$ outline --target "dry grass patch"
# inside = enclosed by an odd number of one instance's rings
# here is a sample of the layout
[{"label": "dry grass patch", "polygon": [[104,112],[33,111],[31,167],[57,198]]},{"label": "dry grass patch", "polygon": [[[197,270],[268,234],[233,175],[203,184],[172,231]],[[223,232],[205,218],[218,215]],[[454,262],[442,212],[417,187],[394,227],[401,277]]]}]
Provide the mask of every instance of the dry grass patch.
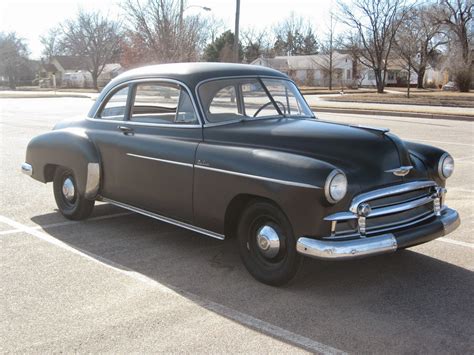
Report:
[{"label": "dry grass patch", "polygon": [[443,106],[450,107],[474,107],[474,93],[443,92],[441,91],[418,91],[418,90],[411,93],[409,98],[406,97],[406,92],[377,94],[378,93],[351,94],[325,98],[325,100],[331,101],[348,102],[373,103],[388,104],[413,105]]}]

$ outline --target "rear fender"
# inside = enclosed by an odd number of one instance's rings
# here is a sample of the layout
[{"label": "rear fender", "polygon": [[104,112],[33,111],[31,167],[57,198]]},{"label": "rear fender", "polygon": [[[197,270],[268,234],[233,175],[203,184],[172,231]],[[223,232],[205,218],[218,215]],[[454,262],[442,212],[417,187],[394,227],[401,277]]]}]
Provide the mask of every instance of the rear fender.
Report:
[{"label": "rear fender", "polygon": [[33,167],[32,176],[36,180],[46,183],[53,180],[55,167],[62,166],[70,169],[73,171],[79,193],[89,199],[94,199],[98,192],[100,184],[101,173],[100,166],[100,158],[96,148],[83,129],[71,129],[66,129],[56,130],[42,134],[32,139],[28,145],[26,155],[26,162]]}]

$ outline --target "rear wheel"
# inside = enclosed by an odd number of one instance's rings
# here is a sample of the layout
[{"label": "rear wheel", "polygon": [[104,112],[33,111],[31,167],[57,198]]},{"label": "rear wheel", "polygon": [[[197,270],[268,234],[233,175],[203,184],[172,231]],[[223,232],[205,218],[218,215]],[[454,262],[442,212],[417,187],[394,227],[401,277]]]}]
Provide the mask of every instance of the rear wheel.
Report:
[{"label": "rear wheel", "polygon": [[245,266],[251,275],[257,280],[267,284],[277,286],[282,285],[288,282],[294,277],[300,266],[302,261],[302,256],[296,252],[296,243],[290,223],[282,211],[271,203],[264,201],[258,201],[249,205],[244,211],[241,216],[238,227],[238,233],[239,249],[241,257]]},{"label": "rear wheel", "polygon": [[92,212],[95,201],[87,199],[78,192],[76,179],[71,169],[62,167],[58,167],[55,172],[53,183],[54,196],[59,210],[66,218],[73,220],[79,220],[87,218]]}]

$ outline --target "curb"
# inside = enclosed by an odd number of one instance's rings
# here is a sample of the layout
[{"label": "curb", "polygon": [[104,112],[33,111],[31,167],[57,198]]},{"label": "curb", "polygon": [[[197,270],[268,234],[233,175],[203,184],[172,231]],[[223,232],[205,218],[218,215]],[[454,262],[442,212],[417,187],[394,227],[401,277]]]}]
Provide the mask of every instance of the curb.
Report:
[{"label": "curb", "polygon": [[64,95],[60,94],[56,95],[30,95],[24,94],[26,95],[12,95],[6,96],[0,95],[0,99],[28,99],[33,98],[31,99],[44,98],[91,98],[90,96],[86,95],[79,94],[77,95],[71,95],[66,94]]},{"label": "curb", "polygon": [[470,121],[474,121],[474,116],[453,115],[445,114],[418,113],[416,112],[390,111],[375,110],[359,109],[348,109],[334,108],[316,107],[312,106],[311,109],[316,112],[324,112],[335,113],[350,114],[373,115],[387,116],[408,117],[420,118],[433,119],[445,119],[449,120]]}]

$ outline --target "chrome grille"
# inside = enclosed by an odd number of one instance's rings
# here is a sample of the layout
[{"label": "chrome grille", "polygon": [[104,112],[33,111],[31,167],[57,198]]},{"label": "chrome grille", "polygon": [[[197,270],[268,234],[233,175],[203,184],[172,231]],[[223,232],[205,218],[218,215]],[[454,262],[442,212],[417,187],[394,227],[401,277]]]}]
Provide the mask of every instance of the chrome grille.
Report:
[{"label": "chrome grille", "polygon": [[407,202],[418,199],[424,197],[430,196],[433,192],[431,187],[427,187],[429,188],[425,188],[417,190],[405,192],[405,193],[392,196],[383,197],[376,199],[370,201],[370,204],[373,209],[376,208],[389,206],[402,203]]},{"label": "chrome grille", "polygon": [[[335,213],[324,219],[331,222],[331,235],[325,238],[331,239],[338,238],[361,237],[374,235],[391,230],[402,228],[419,223],[440,213],[440,211],[446,190],[438,186],[432,181],[418,181],[375,190],[355,196],[350,207],[350,211]],[[370,206],[370,212],[364,216],[360,213],[359,205]]]}]

